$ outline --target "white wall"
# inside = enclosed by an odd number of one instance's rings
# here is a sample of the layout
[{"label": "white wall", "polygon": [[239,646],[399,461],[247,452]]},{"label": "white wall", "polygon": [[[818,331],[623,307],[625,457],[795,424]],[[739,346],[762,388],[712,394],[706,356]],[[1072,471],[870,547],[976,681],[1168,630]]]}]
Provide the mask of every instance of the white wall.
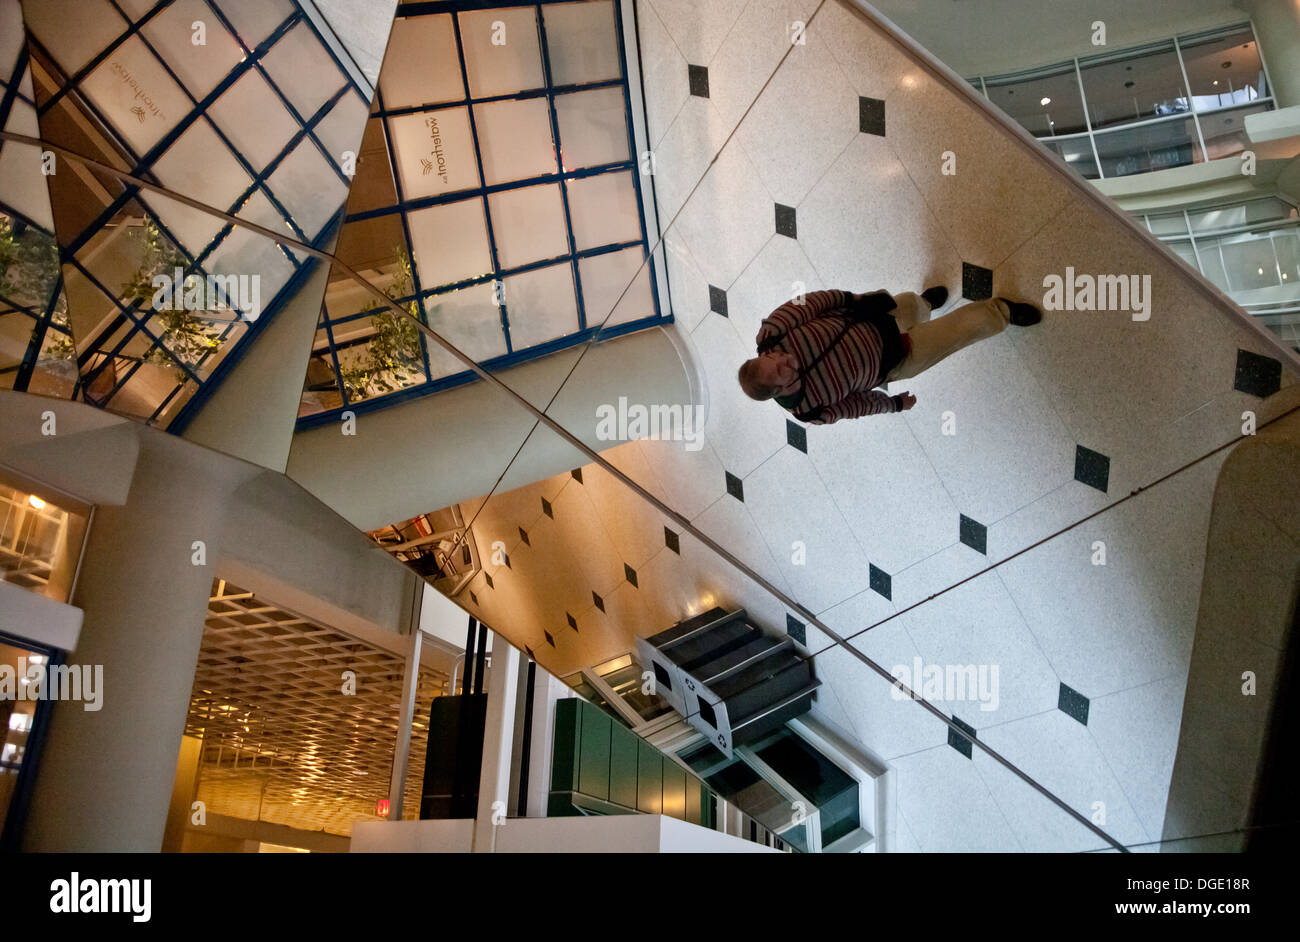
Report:
[{"label": "white wall", "polygon": [[[613,816],[512,819],[496,829],[495,853],[778,853],[770,848],[670,817],[634,814]],[[351,852],[363,853],[388,852],[408,853],[419,852],[462,853],[468,851],[474,824],[470,819],[433,821],[359,822],[353,827]]]}]

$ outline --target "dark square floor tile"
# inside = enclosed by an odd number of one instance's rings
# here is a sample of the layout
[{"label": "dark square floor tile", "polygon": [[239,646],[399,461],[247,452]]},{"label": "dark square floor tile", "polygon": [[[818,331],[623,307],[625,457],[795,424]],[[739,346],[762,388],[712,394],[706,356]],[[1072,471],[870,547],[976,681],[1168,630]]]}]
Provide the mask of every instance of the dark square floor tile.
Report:
[{"label": "dark square floor tile", "polygon": [[973,757],[973,746],[971,740],[977,738],[976,730],[953,715],[951,718],[953,723],[969,734],[969,738],[958,733],[949,727],[948,732],[948,744],[960,752],[969,759]]},{"label": "dark square floor tile", "polygon": [[678,534],[667,527],[664,528],[665,539],[665,543],[668,548],[676,554],[680,555],[680,544]]},{"label": "dark square floor tile", "polygon": [[880,136],[885,136],[885,102],[879,99],[864,97],[859,97],[859,126],[860,132]]},{"label": "dark square floor tile", "polygon": [[870,588],[887,599],[892,599],[892,580],[891,575],[873,564],[869,564],[869,582]]},{"label": "dark square floor tile", "polygon": [[1058,709],[1070,716],[1083,725],[1087,725],[1090,703],[1089,699],[1061,682],[1058,697]]},{"label": "dark square floor tile", "polygon": [[727,296],[726,291],[713,285],[709,285],[710,305],[710,310],[725,317],[728,316]]},{"label": "dark square floor tile", "polygon": [[605,612],[605,605],[601,596],[594,591],[593,590],[592,595],[594,604],[601,612]]},{"label": "dark square floor tile", "polygon": [[556,647],[555,641],[552,635],[548,632],[544,630],[544,636],[547,643],[552,647]]},{"label": "dark square floor tile", "polygon": [[576,480],[579,484],[583,484],[583,478],[581,468],[571,470],[571,477]]},{"label": "dark square floor tile", "polygon": [[477,606],[479,603],[478,599],[475,593],[471,590],[470,595],[473,604]]},{"label": "dark square floor tile", "polygon": [[544,514],[550,518],[554,519],[553,508],[549,501],[544,496],[541,500],[542,507]]},{"label": "dark square floor tile", "polygon": [[989,269],[963,262],[962,271],[962,297],[968,300],[975,301],[989,299],[993,294],[993,272]]},{"label": "dark square floor tile", "polygon": [[504,563],[507,568],[512,569],[512,566],[509,555],[503,551],[501,555]]},{"label": "dark square floor tile", "polygon": [[624,565],[625,577],[629,583],[639,588],[636,571],[626,563]]},{"label": "dark square floor tile", "polygon": [[485,573],[485,579],[486,585],[490,588],[494,588],[494,581],[490,573]]},{"label": "dark square floor tile", "polygon": [[806,429],[793,421],[787,419],[787,443],[806,454],[807,452],[807,440]]},{"label": "dark square floor tile", "polygon": [[1081,445],[1077,445],[1074,475],[1075,480],[1097,489],[1103,492],[1107,492],[1110,459],[1105,455],[1091,450]]},{"label": "dark square floor tile", "polygon": [[573,615],[566,611],[566,620],[568,624],[573,630],[577,631],[578,629],[577,622]]},{"label": "dark square floor tile", "polygon": [[806,638],[806,627],[804,623],[787,613],[787,634],[798,643],[806,647],[807,643]]},{"label": "dark square floor tile", "polygon": [[776,233],[793,239],[797,237],[797,230],[796,209],[780,204],[775,204],[775,219]]},{"label": "dark square floor tile", "polygon": [[987,528],[982,524],[964,515],[960,515],[959,530],[960,542],[983,554],[987,554]]},{"label": "dark square floor tile", "polygon": [[688,65],[688,74],[690,94],[698,97],[709,98],[709,81],[708,68],[704,66]]},{"label": "dark square floor tile", "polygon": [[1238,353],[1234,383],[1234,389],[1262,398],[1272,395],[1279,390],[1282,371],[1282,363],[1274,358],[1239,349]]},{"label": "dark square floor tile", "polygon": [[743,484],[742,480],[730,472],[725,472],[726,485],[726,489],[729,494],[742,502],[744,501]]},{"label": "dark square floor tile", "polygon": [[517,528],[522,541],[525,545],[531,545],[529,537],[526,531],[521,527]]}]

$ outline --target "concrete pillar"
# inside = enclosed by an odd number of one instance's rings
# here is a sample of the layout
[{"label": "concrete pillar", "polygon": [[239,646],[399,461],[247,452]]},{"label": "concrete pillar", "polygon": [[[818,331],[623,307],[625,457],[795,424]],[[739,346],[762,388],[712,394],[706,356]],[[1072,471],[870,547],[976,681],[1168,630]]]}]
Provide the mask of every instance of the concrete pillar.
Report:
[{"label": "concrete pillar", "polygon": [[163,853],[178,853],[183,851],[184,834],[193,812],[193,801],[197,790],[202,750],[202,739],[190,736],[183,736],[178,755],[175,780],[166,822],[162,849]]},{"label": "concrete pillar", "polygon": [[499,825],[493,825],[493,816],[509,815],[510,765],[518,684],[519,650],[501,641],[493,644],[492,662],[486,687],[487,703],[478,804],[474,834],[473,852],[490,852],[495,848],[494,832]]},{"label": "concrete pillar", "polygon": [[1300,105],[1300,0],[1247,0],[1245,6],[1253,21],[1261,53],[1274,86],[1273,92],[1279,108]]},{"label": "concrete pillar", "polygon": [[[23,850],[49,852],[157,852],[161,849],[218,549],[216,544],[229,495],[243,478],[234,481],[227,462],[213,462],[211,454],[170,436],[142,436],[140,457],[126,504],[98,509],[73,603],[84,610],[85,620],[77,648],[68,655],[69,664],[103,665],[102,709],[88,712],[75,702],[56,703],[42,756],[23,839]],[[195,540],[205,541],[208,565],[193,565]]]},{"label": "concrete pillar", "polygon": [[[184,438],[282,473],[286,466],[303,391],[304,378],[330,270],[329,265],[320,262],[273,318],[183,432]],[[274,250],[268,240],[266,250]]]},{"label": "concrete pillar", "polygon": [[[501,493],[588,463],[589,459],[547,428],[530,435],[536,419],[502,392],[480,381],[357,416],[356,435],[343,436],[337,422],[295,433],[286,474],[356,526],[365,531],[487,494],[507,464],[511,466],[500,486]],[[599,343],[589,350],[550,408],[550,415],[589,446],[600,451],[616,444],[598,436],[598,408],[626,397],[629,404],[692,404],[699,382],[667,329],[654,328]],[[499,372],[498,378],[539,408],[546,407],[582,351],[572,348]]]}]

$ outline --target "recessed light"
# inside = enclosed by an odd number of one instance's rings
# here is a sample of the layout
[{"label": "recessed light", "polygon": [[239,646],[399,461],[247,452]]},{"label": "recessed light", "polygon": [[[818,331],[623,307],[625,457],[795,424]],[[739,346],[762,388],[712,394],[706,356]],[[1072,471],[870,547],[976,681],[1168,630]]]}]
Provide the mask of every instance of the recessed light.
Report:
[{"label": "recessed light", "polygon": [[1051,103],[1051,97],[1044,97],[1040,99],[1040,105],[1045,106]]},{"label": "recessed light", "polygon": [[34,495],[28,497],[28,502],[32,508],[39,510],[43,509],[46,505],[46,502],[42,499]]}]

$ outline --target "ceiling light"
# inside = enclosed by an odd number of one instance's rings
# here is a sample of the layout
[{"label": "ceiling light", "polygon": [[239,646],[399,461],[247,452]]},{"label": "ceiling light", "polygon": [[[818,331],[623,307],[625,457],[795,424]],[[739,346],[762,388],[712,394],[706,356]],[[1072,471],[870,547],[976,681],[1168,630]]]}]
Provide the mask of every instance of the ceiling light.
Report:
[{"label": "ceiling light", "polygon": [[1048,97],[1044,97],[1040,99],[1040,105],[1043,106],[1050,104],[1052,98]]},{"label": "ceiling light", "polygon": [[46,502],[42,499],[34,495],[28,497],[28,502],[32,508],[39,510],[45,508]]}]

